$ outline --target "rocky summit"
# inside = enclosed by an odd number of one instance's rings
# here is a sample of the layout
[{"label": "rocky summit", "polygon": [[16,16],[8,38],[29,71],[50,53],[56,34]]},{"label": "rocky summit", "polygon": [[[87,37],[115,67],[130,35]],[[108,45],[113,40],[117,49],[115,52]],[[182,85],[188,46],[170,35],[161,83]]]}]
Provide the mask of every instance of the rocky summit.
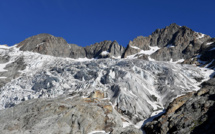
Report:
[{"label": "rocky summit", "polygon": [[85,47],[80,47],[75,44],[68,44],[63,38],[59,37],[54,37],[53,35],[47,34],[38,34],[40,35],[33,36],[28,38],[17,45],[18,48],[23,51],[29,51],[36,52],[41,54],[50,55],[58,57],[63,57],[76,58],[74,59],[81,58],[100,58],[117,57],[121,57],[121,56],[124,51],[124,47],[119,45],[116,41],[105,41],[98,43]]},{"label": "rocky summit", "polygon": [[215,84],[214,72],[215,66],[215,39],[207,35],[195,31],[185,26],[180,26],[174,23],[164,28],[155,30],[151,35],[145,37],[141,35],[129,42],[125,48],[116,41],[109,41],[107,40],[84,47],[69,43],[61,37],[56,37],[49,34],[40,34],[30,37],[19,43],[13,46],[0,45],[0,133],[7,134],[68,134],[144,134],[162,134],[173,133],[177,134],[188,133],[194,134],[203,133],[215,133],[214,127],[214,123]]}]

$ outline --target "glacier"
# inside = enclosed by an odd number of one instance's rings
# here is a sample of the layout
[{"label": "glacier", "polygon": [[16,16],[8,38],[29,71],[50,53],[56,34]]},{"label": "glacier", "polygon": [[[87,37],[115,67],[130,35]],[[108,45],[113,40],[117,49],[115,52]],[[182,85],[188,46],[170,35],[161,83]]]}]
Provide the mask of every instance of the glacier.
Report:
[{"label": "glacier", "polygon": [[[55,57],[26,51],[20,51],[16,46],[0,48],[0,56],[8,56],[11,58],[6,63],[0,64],[1,68],[0,72],[7,71],[7,65],[13,63],[18,59],[22,58],[25,65],[25,69],[17,71],[21,74],[16,78],[12,79],[0,88],[0,109],[10,108],[24,101],[40,98],[54,98],[60,96],[65,96],[75,94],[80,94],[83,98],[87,98],[97,91],[101,92],[105,95],[103,99],[107,99],[112,105],[123,117],[126,123],[136,124],[141,121],[145,120],[152,116],[157,112],[166,108],[173,99],[186,93],[200,89],[199,85],[204,81],[208,80],[213,70],[198,67],[190,65],[183,65],[169,62],[157,61],[149,61],[134,59],[88,59],[86,58],[76,59]],[[0,80],[8,78],[5,75]]]}]

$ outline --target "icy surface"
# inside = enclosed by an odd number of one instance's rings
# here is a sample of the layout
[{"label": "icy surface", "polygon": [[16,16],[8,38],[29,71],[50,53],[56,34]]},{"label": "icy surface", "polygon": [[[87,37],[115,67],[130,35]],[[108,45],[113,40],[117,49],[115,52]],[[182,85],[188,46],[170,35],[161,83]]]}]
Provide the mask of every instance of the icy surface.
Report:
[{"label": "icy surface", "polygon": [[[1,55],[10,55],[10,62],[14,61],[18,58],[23,56],[26,66],[25,70],[21,71],[22,75],[8,83],[0,89],[0,109],[8,108],[27,100],[37,98],[51,98],[66,94],[79,93],[86,97],[90,96],[93,91],[98,90],[104,93],[106,99],[110,100],[114,107],[119,112],[127,119],[134,123],[144,120],[151,116],[152,113],[162,110],[175,97],[191,91],[199,89],[198,85],[204,80],[208,79],[210,74],[212,71],[208,69],[203,69],[187,65],[179,65],[174,63],[162,62],[155,62],[132,59],[102,59],[98,60],[94,59],[88,59],[84,58],[75,60],[67,58],[59,58],[51,56],[38,54],[38,53],[19,51],[15,46],[1,52]],[[154,51],[159,48],[150,48]]]}]

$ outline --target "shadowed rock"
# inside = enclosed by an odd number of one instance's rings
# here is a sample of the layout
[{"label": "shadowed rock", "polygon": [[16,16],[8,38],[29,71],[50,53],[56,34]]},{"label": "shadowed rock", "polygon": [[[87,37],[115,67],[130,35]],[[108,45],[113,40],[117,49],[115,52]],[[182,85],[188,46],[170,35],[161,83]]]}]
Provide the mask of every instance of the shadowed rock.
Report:
[{"label": "shadowed rock", "polygon": [[208,81],[203,83],[202,85],[203,87],[197,92],[193,93],[189,93],[174,100],[169,106],[166,113],[160,117],[149,123],[148,123],[144,126],[144,130],[145,130],[147,134],[162,134],[171,133],[178,134],[183,133],[190,134],[188,133],[195,134],[203,133],[206,134],[210,134],[215,132],[214,126],[215,122],[215,118],[214,114],[215,110],[215,79],[213,78]]}]

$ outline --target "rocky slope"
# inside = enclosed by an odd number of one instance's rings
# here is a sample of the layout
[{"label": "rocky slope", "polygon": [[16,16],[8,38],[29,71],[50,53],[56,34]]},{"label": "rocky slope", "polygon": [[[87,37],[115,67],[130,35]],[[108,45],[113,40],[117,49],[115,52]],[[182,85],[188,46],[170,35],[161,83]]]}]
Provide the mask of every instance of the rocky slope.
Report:
[{"label": "rocky slope", "polygon": [[183,133],[200,134],[198,133],[210,134],[215,132],[214,123],[215,125],[215,115],[214,117],[215,109],[215,78],[214,78],[202,84],[202,87],[200,91],[194,92],[189,93],[174,100],[169,106],[166,113],[154,121],[153,121],[149,123],[144,126],[144,130],[149,134],[163,134],[170,133],[179,134]]}]

